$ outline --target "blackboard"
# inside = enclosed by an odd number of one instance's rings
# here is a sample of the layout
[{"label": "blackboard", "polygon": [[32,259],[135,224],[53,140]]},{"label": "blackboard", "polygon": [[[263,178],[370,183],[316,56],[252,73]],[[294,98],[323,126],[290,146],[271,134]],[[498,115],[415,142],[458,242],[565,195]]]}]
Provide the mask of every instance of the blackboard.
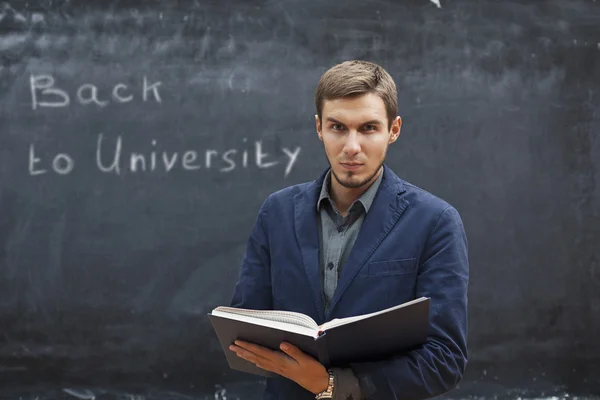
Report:
[{"label": "blackboard", "polygon": [[280,1],[37,1],[0,3],[0,324],[0,382],[7,388],[48,386],[47,393],[72,397],[64,388],[98,391],[141,384],[127,393],[148,393],[149,387],[191,391],[201,398],[259,398],[262,381],[229,370],[205,314],[215,306],[229,303],[248,233],[267,194],[292,184],[314,179],[327,165],[314,129],[314,92],[319,76],[337,62],[359,58],[381,63],[396,80],[399,91],[399,112],[404,121],[401,137],[390,149],[387,163],[399,176],[453,203],[464,219],[470,244],[469,364],[466,378],[455,394],[554,393],[591,394],[600,390],[600,199],[600,4],[594,0],[516,1]]}]

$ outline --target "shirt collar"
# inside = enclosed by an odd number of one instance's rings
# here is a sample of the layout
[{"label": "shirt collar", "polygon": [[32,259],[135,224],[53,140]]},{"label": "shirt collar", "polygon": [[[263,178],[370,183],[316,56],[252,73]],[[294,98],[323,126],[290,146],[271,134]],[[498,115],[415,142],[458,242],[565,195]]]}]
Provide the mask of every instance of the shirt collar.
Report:
[{"label": "shirt collar", "polygon": [[[360,202],[364,208],[366,214],[368,212],[373,202],[383,177],[384,170],[383,169],[374,183],[351,205],[350,210],[357,203],[355,202]],[[331,168],[327,173],[323,181],[320,194],[317,203],[317,213],[322,206],[322,201],[326,199],[330,201],[333,206],[333,201],[330,196],[329,191],[330,184],[331,180]]]}]

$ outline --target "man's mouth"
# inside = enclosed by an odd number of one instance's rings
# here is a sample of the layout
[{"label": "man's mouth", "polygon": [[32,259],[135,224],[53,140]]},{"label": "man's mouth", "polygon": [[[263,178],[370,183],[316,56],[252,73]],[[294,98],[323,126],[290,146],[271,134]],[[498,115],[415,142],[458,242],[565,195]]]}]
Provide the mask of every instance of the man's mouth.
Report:
[{"label": "man's mouth", "polygon": [[363,164],[357,163],[340,163],[345,169],[350,170],[355,170],[360,168]]}]

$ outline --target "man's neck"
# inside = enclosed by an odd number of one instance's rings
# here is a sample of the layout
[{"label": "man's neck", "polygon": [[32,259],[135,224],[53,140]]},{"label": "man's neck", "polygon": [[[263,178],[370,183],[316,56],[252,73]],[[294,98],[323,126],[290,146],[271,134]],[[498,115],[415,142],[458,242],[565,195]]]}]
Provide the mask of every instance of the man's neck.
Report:
[{"label": "man's neck", "polygon": [[342,216],[346,216],[350,207],[362,194],[366,192],[369,188],[377,179],[383,171],[383,167],[381,167],[378,173],[367,183],[357,188],[347,188],[339,183],[333,174],[331,174],[330,188],[329,188],[331,197],[337,209]]}]

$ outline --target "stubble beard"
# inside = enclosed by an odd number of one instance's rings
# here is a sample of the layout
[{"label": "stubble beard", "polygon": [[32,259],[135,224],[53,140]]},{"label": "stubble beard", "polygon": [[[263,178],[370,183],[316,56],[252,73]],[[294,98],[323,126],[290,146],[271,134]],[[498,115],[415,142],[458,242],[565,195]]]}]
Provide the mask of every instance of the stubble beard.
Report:
[{"label": "stubble beard", "polygon": [[[380,170],[384,163],[385,157],[380,164],[371,175],[367,178],[361,181],[356,182],[351,179],[353,175],[353,171],[348,171],[347,174],[348,179],[345,180],[340,178],[336,173],[333,168],[330,169],[337,182],[341,185],[346,188],[353,189],[359,188],[367,184],[372,181],[372,180],[377,174]],[[331,163],[330,166],[331,168]]]}]

